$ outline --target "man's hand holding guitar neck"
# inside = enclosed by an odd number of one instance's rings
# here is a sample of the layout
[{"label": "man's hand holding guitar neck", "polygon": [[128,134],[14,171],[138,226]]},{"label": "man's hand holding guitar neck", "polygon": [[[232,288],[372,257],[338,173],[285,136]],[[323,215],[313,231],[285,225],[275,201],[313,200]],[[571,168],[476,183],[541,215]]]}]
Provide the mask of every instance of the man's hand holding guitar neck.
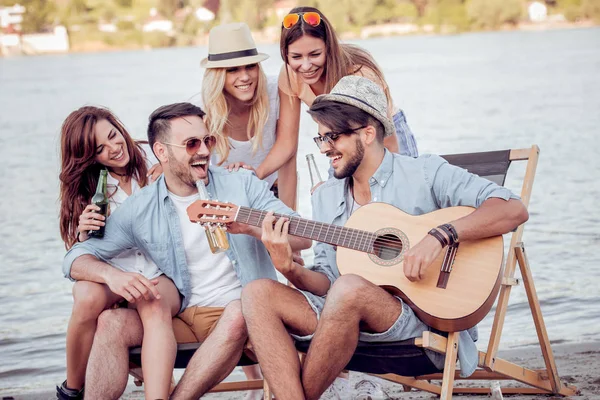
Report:
[{"label": "man's hand holding guitar neck", "polygon": [[290,222],[288,218],[283,217],[276,220],[272,212],[269,212],[265,217],[262,223],[262,235],[261,239],[267,249],[268,250],[275,268],[289,280],[292,285],[299,289],[308,291],[321,296],[325,295],[329,289],[330,283],[329,279],[323,274],[307,269],[303,267],[304,263],[301,257],[293,254],[289,241],[288,231]]}]

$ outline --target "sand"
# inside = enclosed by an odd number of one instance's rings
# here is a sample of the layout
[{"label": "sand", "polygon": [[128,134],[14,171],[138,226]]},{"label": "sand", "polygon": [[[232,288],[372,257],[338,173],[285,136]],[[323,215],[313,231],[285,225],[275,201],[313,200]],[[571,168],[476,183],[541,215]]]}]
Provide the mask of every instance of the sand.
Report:
[{"label": "sand", "polygon": [[[562,381],[578,388],[579,394],[570,398],[579,400],[600,399],[600,342],[592,342],[590,343],[558,344],[553,346],[558,370]],[[501,351],[500,356],[508,360],[533,369],[544,368],[544,362],[538,347],[526,347],[504,351]],[[402,387],[393,383],[370,377],[381,383],[384,389],[392,399],[430,399],[437,397],[428,393],[415,391],[409,392],[403,392]],[[52,390],[25,394],[13,393],[2,393],[1,400],[46,400],[55,398]],[[202,399],[219,400],[243,400],[246,392],[231,392],[229,393],[220,393],[208,394]],[[143,391],[131,383],[122,397],[125,400],[134,400],[143,399]],[[535,396],[525,395],[505,395],[505,397],[514,400],[539,399],[556,399],[561,398],[542,395]],[[352,386],[367,376],[363,374],[351,372],[350,379]],[[488,398],[485,396],[454,396],[458,398]],[[509,385],[508,381],[503,381],[501,386]],[[471,383],[462,381],[460,385],[468,385]],[[485,380],[479,383],[486,384]]]}]

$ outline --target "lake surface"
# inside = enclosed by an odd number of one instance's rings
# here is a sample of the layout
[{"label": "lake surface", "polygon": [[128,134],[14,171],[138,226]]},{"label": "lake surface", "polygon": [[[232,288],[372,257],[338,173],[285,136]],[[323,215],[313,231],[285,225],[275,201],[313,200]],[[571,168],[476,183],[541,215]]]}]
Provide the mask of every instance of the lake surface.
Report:
[{"label": "lake surface", "polygon": [[[377,39],[357,42],[372,52],[384,71],[396,104],[404,109],[422,153],[444,154],[540,146],[541,154],[530,207],[530,218],[524,237],[551,341],[600,341],[600,232],[600,207],[596,204],[600,194],[600,28],[562,31],[485,33],[450,36],[420,36]],[[0,157],[2,161],[0,210],[0,392],[50,389],[65,378],[65,332],[72,305],[71,283],[62,277],[61,264],[65,251],[58,229],[59,135],[61,122],[71,111],[87,103],[110,106],[136,138],[144,138],[148,115],[160,105],[187,100],[200,92],[202,73],[198,63],[207,53],[206,47],[158,50],[0,59]],[[506,348],[534,344],[536,337],[522,286],[513,290],[502,342]],[[311,139],[317,127],[306,113],[301,122],[299,161],[301,214],[310,217],[309,180],[304,155],[314,152],[323,175],[328,161],[319,155]],[[277,45],[258,46],[272,57],[263,64],[268,74],[277,74],[282,64]],[[518,193],[524,168],[514,164],[506,185]],[[484,349],[491,322],[489,317],[480,324],[481,337],[480,349]]]}]

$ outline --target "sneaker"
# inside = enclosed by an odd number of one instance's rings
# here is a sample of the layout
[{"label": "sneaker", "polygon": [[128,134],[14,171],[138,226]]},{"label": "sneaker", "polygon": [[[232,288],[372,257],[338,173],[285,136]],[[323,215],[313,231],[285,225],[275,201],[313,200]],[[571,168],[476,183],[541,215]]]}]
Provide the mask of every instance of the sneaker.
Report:
[{"label": "sneaker", "polygon": [[66,379],[61,385],[56,387],[56,399],[61,400],[84,400],[84,388],[79,390],[75,389],[71,389],[66,386]]},{"label": "sneaker", "polygon": [[376,382],[369,380],[365,379],[358,382],[355,386],[356,394],[355,392],[354,399],[357,400],[385,400],[390,399],[389,395],[382,389],[381,385]]}]

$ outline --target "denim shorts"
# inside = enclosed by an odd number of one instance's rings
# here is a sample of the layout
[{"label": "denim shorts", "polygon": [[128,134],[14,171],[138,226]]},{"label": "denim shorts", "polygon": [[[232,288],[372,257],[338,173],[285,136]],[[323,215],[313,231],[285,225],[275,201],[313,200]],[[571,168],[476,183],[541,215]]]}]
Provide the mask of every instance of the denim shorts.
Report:
[{"label": "denim shorts", "polygon": [[[389,329],[381,333],[359,332],[359,341],[366,342],[392,342],[401,341],[422,336],[424,331],[428,331],[431,329],[416,316],[411,308],[400,298],[396,296],[402,307],[402,313]],[[325,298],[306,291],[298,291],[304,295],[307,301],[319,320],[325,304]],[[439,369],[443,368],[445,359],[444,355],[425,349],[425,353],[435,366]],[[298,341],[311,341],[315,333],[303,336],[291,334],[294,339]]]}]

